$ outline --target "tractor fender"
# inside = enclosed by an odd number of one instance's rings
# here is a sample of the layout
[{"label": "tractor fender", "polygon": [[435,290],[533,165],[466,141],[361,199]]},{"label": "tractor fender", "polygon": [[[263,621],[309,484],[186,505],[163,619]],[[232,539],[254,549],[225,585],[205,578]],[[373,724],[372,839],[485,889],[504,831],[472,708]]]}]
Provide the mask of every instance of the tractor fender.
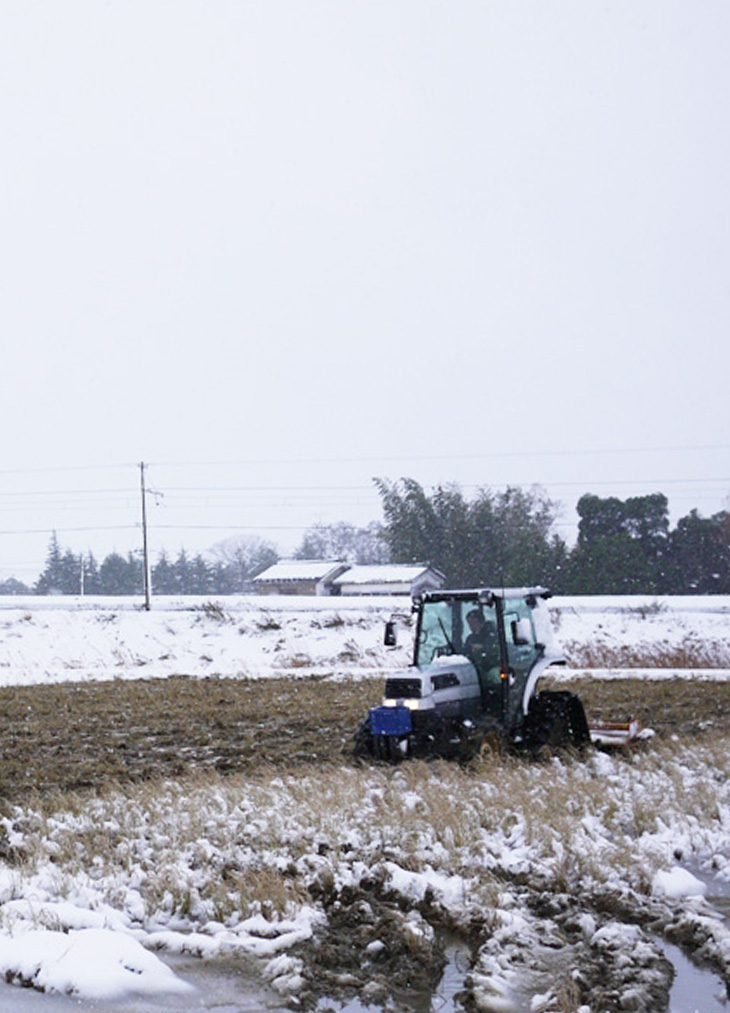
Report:
[{"label": "tractor fender", "polygon": [[538,681],[549,667],[561,665],[565,664],[564,660],[553,657],[546,657],[538,660],[533,667],[530,672],[525,685],[522,698],[522,712],[525,717],[529,710],[531,701],[535,695]]}]

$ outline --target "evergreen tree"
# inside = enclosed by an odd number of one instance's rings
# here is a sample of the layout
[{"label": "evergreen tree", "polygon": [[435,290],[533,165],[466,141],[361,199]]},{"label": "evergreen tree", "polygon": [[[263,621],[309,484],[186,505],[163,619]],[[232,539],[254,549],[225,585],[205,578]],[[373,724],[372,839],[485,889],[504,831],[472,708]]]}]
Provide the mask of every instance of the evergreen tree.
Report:
[{"label": "evergreen tree", "polygon": [[125,592],[130,595],[143,595],[145,583],[144,572],[144,564],[141,550],[128,552],[126,559],[127,564],[128,582],[128,590]]},{"label": "evergreen tree", "polygon": [[10,577],[0,582],[0,595],[12,595],[14,596],[29,595],[33,593],[32,589],[25,584],[14,577]]},{"label": "evergreen tree", "polygon": [[113,552],[104,559],[99,568],[99,578],[100,594],[120,596],[129,595],[138,595],[143,593],[143,576],[141,560],[132,553],[128,554],[126,558],[117,553]]},{"label": "evergreen tree", "polygon": [[582,546],[577,546],[572,555],[569,566],[568,593],[579,594],[624,594],[655,593],[655,576],[650,562],[639,543],[624,532],[615,534],[602,536]]},{"label": "evergreen tree", "polygon": [[667,571],[671,593],[684,594],[730,594],[730,513],[723,511],[709,518],[702,518],[696,509],[680,519],[670,538]]},{"label": "evergreen tree", "polygon": [[83,561],[81,556],[77,556],[70,550],[66,550],[62,555],[60,572],[61,580],[61,589],[63,594],[76,595],[81,594],[83,585],[82,574]]},{"label": "evergreen tree", "polygon": [[62,594],[63,576],[62,553],[56,532],[54,531],[51,538],[44,568],[34,587],[34,593],[39,595]]},{"label": "evergreen tree", "polygon": [[630,498],[624,501],[614,497],[602,498],[592,494],[583,495],[576,506],[580,518],[577,544],[571,555],[568,571],[568,590],[573,593],[598,594],[661,593],[666,587],[666,556],[669,545],[668,500],[662,493]]},{"label": "evergreen tree", "polygon": [[447,554],[443,527],[434,504],[417,481],[405,478],[395,484],[378,478],[375,483],[382,500],[382,505],[385,518],[384,535],[392,560],[398,563],[429,563],[447,572],[443,567],[451,564]]},{"label": "evergreen tree", "polygon": [[220,595],[227,595],[239,593],[245,589],[245,583],[242,588],[240,573],[239,569],[234,565],[227,565],[220,560],[212,565],[211,572],[211,582],[214,593]]},{"label": "evergreen tree", "polygon": [[167,554],[163,551],[159,556],[157,561],[151,569],[151,580],[153,593],[159,595],[171,595],[176,593],[176,576],[174,568],[168,559]]},{"label": "evergreen tree", "polygon": [[93,554],[90,551],[82,561],[83,569],[83,584],[84,594],[91,595],[95,595],[100,593],[100,582],[98,565]]},{"label": "evergreen tree", "polygon": [[181,549],[176,559],[173,564],[173,569],[175,589],[175,593],[181,595],[185,595],[193,593],[191,589],[192,585],[191,578],[191,567],[189,559],[185,550]]},{"label": "evergreen tree", "polygon": [[212,570],[201,555],[197,554],[193,559],[189,565],[188,580],[189,589],[186,593],[198,595],[206,595],[214,592],[215,590],[212,579]]}]

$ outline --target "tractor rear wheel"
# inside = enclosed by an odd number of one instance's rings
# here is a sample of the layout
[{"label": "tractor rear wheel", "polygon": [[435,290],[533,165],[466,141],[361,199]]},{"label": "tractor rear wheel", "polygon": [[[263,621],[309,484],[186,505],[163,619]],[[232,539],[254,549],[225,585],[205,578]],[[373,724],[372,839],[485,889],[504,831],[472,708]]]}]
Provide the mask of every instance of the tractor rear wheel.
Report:
[{"label": "tractor rear wheel", "polygon": [[564,691],[545,691],[534,698],[530,706],[525,724],[525,743],[530,749],[538,751],[544,748],[562,748],[571,747],[579,749],[585,746],[590,740],[590,734],[582,703],[575,694]]}]

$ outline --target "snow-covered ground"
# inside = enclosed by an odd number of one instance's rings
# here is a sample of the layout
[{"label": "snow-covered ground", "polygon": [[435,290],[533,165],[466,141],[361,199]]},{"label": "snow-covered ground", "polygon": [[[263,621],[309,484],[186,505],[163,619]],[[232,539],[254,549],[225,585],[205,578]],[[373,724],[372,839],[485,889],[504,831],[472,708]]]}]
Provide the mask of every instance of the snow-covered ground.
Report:
[{"label": "snow-covered ground", "polygon": [[[299,674],[377,675],[409,663],[411,633],[404,625],[397,650],[386,649],[381,642],[384,622],[394,612],[409,614],[409,600],[401,598],[300,598],[243,596],[214,599],[154,598],[152,611],[145,612],[136,599],[0,598],[0,685],[9,685],[123,678],[155,678],[178,674],[193,676],[262,677]],[[550,600],[556,635],[568,655],[568,676],[577,669],[608,676],[623,668],[641,669],[650,677],[706,675],[709,668],[714,679],[730,677],[730,597],[626,598],[557,598]],[[615,666],[595,665],[595,657],[615,656]],[[688,657],[678,666],[680,648]]]},{"label": "snow-covered ground", "polygon": [[[707,880],[730,883],[730,747],[725,739],[707,744],[655,743],[629,757],[593,753],[583,762],[557,758],[546,764],[494,764],[466,772],[454,764],[405,764],[399,768],[344,768],[325,777],[318,769],[127,787],[95,795],[0,806],[0,973],[10,982],[93,1001],[163,993],[182,998],[189,988],[156,954],[189,953],[206,960],[233,954],[253,959],[274,992],[293,1004],[312,984],[306,944],[315,932],[326,940],[328,923],[350,903],[362,945],[366,999],[385,1000],[386,955],[398,946],[413,959],[432,959],[436,926],[480,932],[482,941],[469,985],[480,1010],[558,1010],[567,990],[599,970],[607,984],[582,1011],[653,1008],[667,975],[659,935],[700,951],[726,978],[730,975],[730,929],[704,897]],[[0,609],[0,683],[6,686],[87,679],[193,676],[374,675],[408,662],[407,629],[395,653],[382,647],[382,621],[404,605],[403,600],[237,599],[157,601],[149,614],[125,601],[4,600]],[[600,642],[608,649],[630,645],[633,659],[681,657],[683,645],[702,644],[705,673],[690,667],[662,666],[661,675],[727,678],[730,667],[730,598],[716,599],[554,599],[556,636],[576,659]],[[13,987],[0,986],[0,1011],[13,1010]],[[388,921],[378,918],[374,899],[392,905]],[[657,675],[647,663],[637,670]]]}]

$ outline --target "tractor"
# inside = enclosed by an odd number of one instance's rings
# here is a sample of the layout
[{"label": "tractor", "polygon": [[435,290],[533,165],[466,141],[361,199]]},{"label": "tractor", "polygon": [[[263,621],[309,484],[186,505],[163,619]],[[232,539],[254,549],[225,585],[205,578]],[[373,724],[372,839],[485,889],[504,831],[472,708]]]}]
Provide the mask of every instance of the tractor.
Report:
[{"label": "tractor", "polygon": [[[554,644],[547,603],[551,592],[541,587],[509,589],[441,590],[426,592],[413,598],[412,612],[415,616],[413,666],[387,677],[382,704],[371,709],[355,734],[356,754],[394,762],[409,757],[437,756],[466,759],[482,753],[506,749],[538,751],[547,747],[584,747],[591,737],[583,706],[576,694],[563,691],[537,691],[539,679],[549,667],[566,663]],[[397,645],[397,615],[386,624],[385,645]]]}]

